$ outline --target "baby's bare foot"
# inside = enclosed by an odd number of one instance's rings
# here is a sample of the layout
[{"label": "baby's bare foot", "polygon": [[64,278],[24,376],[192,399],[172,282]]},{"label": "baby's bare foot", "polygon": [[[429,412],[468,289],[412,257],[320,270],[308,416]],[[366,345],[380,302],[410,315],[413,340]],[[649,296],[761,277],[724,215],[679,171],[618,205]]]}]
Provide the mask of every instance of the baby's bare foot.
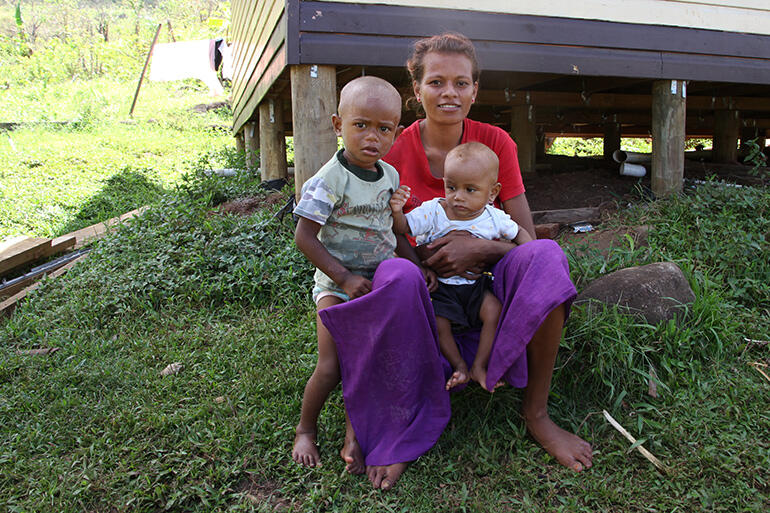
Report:
[{"label": "baby's bare foot", "polygon": [[295,435],[292,457],[295,462],[306,467],[312,467],[321,466],[320,455],[316,443],[316,432],[303,432],[297,431]]},{"label": "baby's bare foot", "polygon": [[445,390],[449,390],[454,387],[468,382],[471,377],[467,369],[459,368],[454,371],[452,375],[445,385]]},{"label": "baby's bare foot", "polygon": [[576,471],[592,468],[592,449],[590,444],[579,437],[559,427],[546,414],[537,416],[524,416],[528,430],[533,437],[546,451],[563,465]]},{"label": "baby's bare foot", "polygon": [[354,436],[350,437],[346,436],[344,444],[340,451],[340,455],[346,464],[346,471],[352,474],[360,474],[364,472],[365,468],[363,453],[357,440]]},{"label": "baby's bare foot", "polygon": [[483,389],[491,393],[498,388],[504,385],[504,381],[498,381],[494,386],[492,390],[488,388],[486,383],[487,377],[487,370],[482,367],[472,366],[470,372],[470,377],[480,385]]},{"label": "baby's bare foot", "polygon": [[389,490],[394,486],[401,475],[407,467],[407,463],[398,463],[385,466],[367,466],[366,468],[367,476],[375,489]]}]

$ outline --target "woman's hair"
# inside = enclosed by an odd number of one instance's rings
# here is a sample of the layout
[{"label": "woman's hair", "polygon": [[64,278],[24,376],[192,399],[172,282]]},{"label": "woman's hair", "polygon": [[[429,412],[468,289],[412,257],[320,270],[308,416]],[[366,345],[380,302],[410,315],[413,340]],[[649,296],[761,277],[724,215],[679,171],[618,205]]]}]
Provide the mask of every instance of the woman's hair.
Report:
[{"label": "woman's hair", "polygon": [[414,44],[412,54],[406,63],[407,69],[413,81],[420,82],[424,74],[424,59],[427,54],[432,52],[458,54],[464,55],[470,60],[472,67],[472,78],[475,83],[479,80],[480,73],[480,69],[476,54],[475,48],[471,40],[462,34],[450,32],[418,40]]}]

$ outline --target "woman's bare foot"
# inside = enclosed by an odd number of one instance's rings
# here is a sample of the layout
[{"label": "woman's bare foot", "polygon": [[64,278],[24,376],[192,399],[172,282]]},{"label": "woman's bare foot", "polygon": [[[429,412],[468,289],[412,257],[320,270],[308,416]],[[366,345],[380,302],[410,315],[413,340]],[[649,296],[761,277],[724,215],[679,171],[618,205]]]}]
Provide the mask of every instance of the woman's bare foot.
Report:
[{"label": "woman's bare foot", "polygon": [[400,476],[407,467],[407,463],[398,463],[385,466],[367,466],[366,468],[367,476],[375,489],[389,490],[393,488]]},{"label": "woman's bare foot", "polygon": [[590,468],[592,464],[592,449],[590,444],[579,437],[561,428],[554,423],[547,414],[531,416],[524,415],[528,430],[535,440],[552,456],[558,460],[561,464],[578,472]]},{"label": "woman's bare foot", "polygon": [[450,378],[447,382],[445,386],[445,390],[449,390],[452,388],[461,384],[467,383],[470,379],[470,375],[467,369],[460,367],[455,370]]},{"label": "woman's bare foot", "polygon": [[364,472],[365,466],[363,454],[355,436],[352,437],[346,436],[344,444],[340,451],[340,455],[346,464],[346,471],[352,474],[360,474]]},{"label": "woman's bare foot", "polygon": [[295,435],[292,457],[295,462],[306,467],[312,467],[321,466],[320,455],[316,443],[316,432],[302,432],[298,430]]}]

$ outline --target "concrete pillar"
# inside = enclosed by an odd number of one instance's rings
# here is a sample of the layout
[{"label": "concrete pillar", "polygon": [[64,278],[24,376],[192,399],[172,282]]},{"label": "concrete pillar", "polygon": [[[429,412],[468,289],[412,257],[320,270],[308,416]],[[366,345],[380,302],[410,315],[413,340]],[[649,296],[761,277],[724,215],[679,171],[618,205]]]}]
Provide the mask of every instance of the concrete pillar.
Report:
[{"label": "concrete pillar", "polygon": [[607,121],[604,125],[603,146],[603,155],[605,160],[611,161],[613,158],[613,153],[621,148],[621,125],[617,121],[617,116],[615,115],[611,121]]},{"label": "concrete pillar", "polygon": [[532,105],[520,105],[512,107],[511,136],[517,145],[519,164],[522,173],[530,173],[535,171],[535,165],[537,149],[535,115],[535,107]]},{"label": "concrete pillar", "polygon": [[250,122],[245,125],[243,132],[245,144],[246,156],[246,163],[247,169],[253,173],[257,171],[259,164],[260,139],[259,130],[260,130],[258,122]]},{"label": "concrete pillar", "polygon": [[337,138],[332,126],[331,117],[336,111],[337,104],[336,83],[336,67],[326,65],[292,65],[291,70],[291,88],[293,123],[295,178],[295,194],[298,200],[303,184],[337,151]]},{"label": "concrete pillar", "polygon": [[737,110],[721,109],[715,111],[714,137],[713,140],[713,161],[719,163],[732,163],[737,161],[737,149],[740,125],[739,118],[739,113]]},{"label": "concrete pillar", "polygon": [[282,102],[279,98],[265,97],[259,105],[259,123],[260,157],[261,177],[263,181],[275,180],[287,177],[286,144],[285,139]]},{"label": "concrete pillar", "polygon": [[686,107],[686,82],[679,80],[660,80],[653,83],[652,94],[652,160],[651,169],[653,193],[659,198],[682,190],[684,167],[684,154]]}]

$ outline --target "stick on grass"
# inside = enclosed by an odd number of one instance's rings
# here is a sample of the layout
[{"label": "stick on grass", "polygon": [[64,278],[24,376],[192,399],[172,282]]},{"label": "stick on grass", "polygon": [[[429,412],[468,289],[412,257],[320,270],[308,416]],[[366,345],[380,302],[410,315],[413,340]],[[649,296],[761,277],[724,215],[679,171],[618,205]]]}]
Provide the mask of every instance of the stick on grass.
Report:
[{"label": "stick on grass", "polygon": [[[657,468],[667,475],[669,473],[669,469],[657,458],[645,448],[641,445],[637,445],[636,449]],[[636,439],[624,428],[605,410],[603,410],[603,414],[607,421],[633,444],[636,444]]]}]

